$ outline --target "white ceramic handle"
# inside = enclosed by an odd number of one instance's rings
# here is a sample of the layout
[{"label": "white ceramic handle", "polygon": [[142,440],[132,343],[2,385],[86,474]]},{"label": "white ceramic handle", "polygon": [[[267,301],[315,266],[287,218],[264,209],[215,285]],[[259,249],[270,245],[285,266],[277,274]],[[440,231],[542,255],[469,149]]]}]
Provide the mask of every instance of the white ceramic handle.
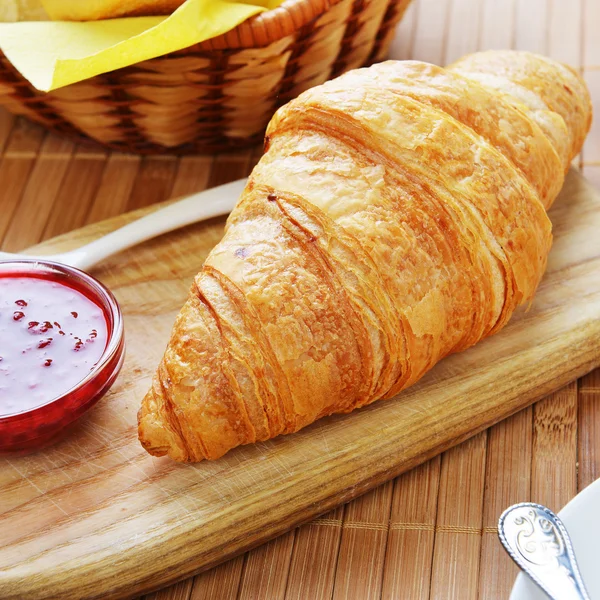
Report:
[{"label": "white ceramic handle", "polygon": [[[200,192],[152,213],[75,250],[57,255],[38,257],[52,260],[85,270],[112,255],[154,237],[196,222],[227,214],[232,210],[245,186],[247,179],[241,179],[236,181]],[[4,253],[0,253],[0,260],[7,260],[32,256]]]}]

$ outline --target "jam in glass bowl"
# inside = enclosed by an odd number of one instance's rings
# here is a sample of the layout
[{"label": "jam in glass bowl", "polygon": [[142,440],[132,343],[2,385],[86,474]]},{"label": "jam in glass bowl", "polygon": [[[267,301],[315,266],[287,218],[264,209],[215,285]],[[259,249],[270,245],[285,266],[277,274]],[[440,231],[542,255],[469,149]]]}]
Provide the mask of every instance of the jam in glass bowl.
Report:
[{"label": "jam in glass bowl", "polygon": [[88,274],[69,266],[49,261],[24,259],[0,263],[0,454],[23,453],[39,449],[60,439],[72,424],[95,404],[115,381],[124,360],[124,343],[123,320],[117,301],[107,288]]}]

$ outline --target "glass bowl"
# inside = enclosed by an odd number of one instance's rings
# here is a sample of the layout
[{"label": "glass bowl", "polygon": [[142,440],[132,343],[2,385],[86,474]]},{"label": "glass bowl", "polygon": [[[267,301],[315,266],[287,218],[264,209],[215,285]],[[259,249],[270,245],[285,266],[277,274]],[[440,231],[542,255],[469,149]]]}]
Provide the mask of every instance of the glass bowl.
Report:
[{"label": "glass bowl", "polygon": [[123,319],[119,306],[113,295],[104,285],[88,274],[73,267],[50,261],[42,261],[35,259],[20,259],[7,262],[0,262],[0,279],[6,277],[33,277],[47,279],[73,288],[90,299],[102,309],[107,323],[107,342],[104,351],[92,371],[82,380],[68,391],[39,406],[16,413],[0,416],[0,454],[23,454],[40,449],[61,439],[68,431],[71,425],[97,403],[115,381],[122,365],[125,353]]}]

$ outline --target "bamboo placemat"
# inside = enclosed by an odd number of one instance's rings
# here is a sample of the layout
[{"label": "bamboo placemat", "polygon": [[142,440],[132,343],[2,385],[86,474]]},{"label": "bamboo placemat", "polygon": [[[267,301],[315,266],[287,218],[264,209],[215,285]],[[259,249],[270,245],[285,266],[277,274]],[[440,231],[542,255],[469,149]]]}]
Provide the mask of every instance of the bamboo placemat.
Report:
[{"label": "bamboo placemat", "polygon": [[[311,522],[212,570],[145,597],[149,600],[258,600],[491,599],[507,599],[517,571],[497,542],[495,526],[501,510],[516,501],[535,500],[558,510],[579,491],[600,476],[600,369],[410,472]],[[191,193],[247,175],[260,156],[260,149],[212,157],[140,157],[109,152],[101,148],[80,146],[0,110],[0,248],[12,252],[81,226],[163,200]],[[392,50],[392,58],[412,58],[443,64],[482,48],[515,48],[540,52],[582,68],[594,99],[596,120],[576,166],[600,188],[600,35],[600,0],[416,0],[399,28]]]}]

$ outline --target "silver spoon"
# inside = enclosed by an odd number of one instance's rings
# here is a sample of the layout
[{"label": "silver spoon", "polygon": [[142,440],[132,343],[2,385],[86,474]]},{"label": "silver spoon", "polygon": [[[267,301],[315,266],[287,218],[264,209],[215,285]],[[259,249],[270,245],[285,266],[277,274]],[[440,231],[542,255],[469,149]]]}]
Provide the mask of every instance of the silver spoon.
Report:
[{"label": "silver spoon", "polygon": [[84,270],[96,264],[107,257],[154,237],[193,223],[229,213],[233,208],[246,184],[245,178],[195,194],[158,210],[73,251],[52,255],[37,256],[0,252],[0,262],[29,258],[48,260],[69,265]]},{"label": "silver spoon", "polygon": [[566,529],[559,517],[546,507],[538,504],[526,502],[513,505],[503,512],[498,522],[498,534],[501,542],[508,553],[518,566],[553,600],[590,600],[580,574],[570,538]]}]

